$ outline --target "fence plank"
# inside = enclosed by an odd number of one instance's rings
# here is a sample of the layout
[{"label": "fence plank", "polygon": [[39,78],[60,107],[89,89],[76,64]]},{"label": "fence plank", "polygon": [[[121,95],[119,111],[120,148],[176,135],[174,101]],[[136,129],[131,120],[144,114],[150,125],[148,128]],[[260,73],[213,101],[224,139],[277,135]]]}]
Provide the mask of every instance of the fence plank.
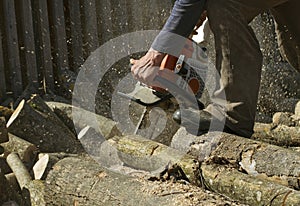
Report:
[{"label": "fence plank", "polygon": [[99,47],[99,41],[97,27],[97,21],[96,4],[95,0],[84,0],[83,3],[83,7],[84,13],[83,11],[84,17],[84,40],[85,40],[84,44],[88,45],[87,46],[86,50],[88,55],[92,52]]},{"label": "fence plank", "polygon": [[80,4],[79,0],[68,0],[68,2],[70,13],[70,30],[71,36],[70,34],[71,44],[71,49],[72,57],[73,61],[74,71],[78,72],[79,67],[81,66],[84,61],[83,52],[82,30],[81,25],[82,27],[81,21]]},{"label": "fence plank", "polygon": [[4,66],[5,68],[4,63],[3,54],[2,39],[2,35],[0,30],[0,101],[4,100],[4,99],[6,95],[6,88],[5,73]]},{"label": "fence plank", "polygon": [[22,37],[24,45],[25,56],[25,60],[27,72],[27,79],[29,84],[31,84],[37,88],[39,83],[38,82],[38,76],[36,58],[34,35],[33,27],[32,12],[31,1],[29,0],[21,0],[20,3],[20,7],[21,11],[20,12],[21,18],[20,26],[22,30]]},{"label": "fence plank", "polygon": [[21,66],[19,52],[19,47],[18,40],[16,23],[15,8],[14,1],[12,0],[3,0],[4,25],[6,34],[7,47],[8,65],[10,73],[10,83],[11,87],[14,97],[16,97],[22,93],[22,87]]},{"label": "fence plank", "polygon": [[64,8],[63,1],[61,0],[50,0],[52,1],[48,1],[49,9],[51,15],[50,16],[51,27],[53,34],[54,51],[54,55],[56,66],[58,70],[58,72],[62,69],[70,68],[69,67],[68,52],[66,39],[66,30],[65,25]]},{"label": "fence plank", "polygon": [[36,37],[37,39],[38,48],[37,57],[40,73],[42,73],[43,77],[43,78],[44,89],[46,93],[48,89],[49,90],[53,91],[54,89],[54,81],[53,66],[51,50],[50,29],[49,22],[47,2],[47,0],[40,0],[38,1],[33,1],[34,20]]},{"label": "fence plank", "polygon": [[101,2],[100,0],[97,6],[97,13],[99,21],[99,26],[100,40],[101,45],[114,37],[113,32],[113,23],[112,18],[113,20],[112,13],[112,5],[110,0],[102,0]]}]

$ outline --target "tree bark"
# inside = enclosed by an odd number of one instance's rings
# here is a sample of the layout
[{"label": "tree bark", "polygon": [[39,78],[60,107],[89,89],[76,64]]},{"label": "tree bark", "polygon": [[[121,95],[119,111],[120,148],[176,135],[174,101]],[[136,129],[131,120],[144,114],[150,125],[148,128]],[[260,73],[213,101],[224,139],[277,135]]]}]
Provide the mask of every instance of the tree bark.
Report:
[{"label": "tree bark", "polygon": [[19,154],[14,153],[10,153],[7,158],[7,162],[15,175],[21,189],[23,189],[23,187],[31,181],[31,177],[27,169],[23,164],[18,155]]},{"label": "tree bark", "polygon": [[97,163],[90,159],[78,158],[65,158],[57,163],[47,177],[45,191],[45,200],[48,204],[55,205],[114,205],[172,205],[172,195],[171,198],[150,194],[143,192],[144,183],[131,177],[122,175],[108,171],[100,167]]},{"label": "tree bark", "polygon": [[[227,200],[219,195],[206,192],[201,189],[190,184],[175,183],[170,181],[150,181],[143,178],[135,178],[103,169],[99,164],[89,158],[83,157],[73,157],[64,159],[55,164],[53,168],[47,177],[45,188],[45,199],[46,205],[57,205],[61,206],[78,205],[101,205],[105,206],[112,205],[143,205],[147,206],[160,205],[171,206],[202,205],[223,205],[225,204],[234,206],[239,204]],[[216,204],[216,199],[223,203]]]},{"label": "tree bark", "polygon": [[300,205],[300,192],[287,187],[286,187],[267,181],[264,179],[255,178],[254,176],[247,175],[229,167],[223,165],[213,164],[203,164],[201,167],[203,177],[205,181],[206,186],[211,190],[222,194],[227,196],[231,198],[253,206],[262,205],[286,205],[284,206]]},{"label": "tree bark", "polygon": [[[254,175],[263,177],[269,181],[275,182],[278,184],[285,185],[295,189],[300,189],[299,181],[300,167],[300,157],[299,153],[288,149],[248,139],[233,135],[222,133],[224,134],[216,133],[211,133],[204,136],[208,139],[207,140],[216,138],[218,140],[216,145],[211,149],[211,153],[208,154],[208,158],[215,157],[222,159],[237,169],[251,175]],[[197,156],[201,151],[203,140],[200,141],[194,140],[194,143],[191,144],[189,154]]]},{"label": "tree bark", "polygon": [[300,145],[300,127],[289,126],[283,125],[276,125],[270,124],[256,123],[254,129],[255,133],[253,134],[252,139],[258,140],[261,141],[280,146],[284,146],[289,147],[287,146],[294,147],[299,147]]}]

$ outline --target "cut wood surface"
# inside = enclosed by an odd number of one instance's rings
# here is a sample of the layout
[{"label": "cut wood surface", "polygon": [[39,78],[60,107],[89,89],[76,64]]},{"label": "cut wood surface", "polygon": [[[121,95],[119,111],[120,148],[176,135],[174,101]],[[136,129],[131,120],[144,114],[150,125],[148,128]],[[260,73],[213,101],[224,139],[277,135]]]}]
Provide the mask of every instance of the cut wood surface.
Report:
[{"label": "cut wood surface", "polygon": [[27,103],[23,99],[9,120],[7,124],[9,132],[26,140],[36,145],[41,152],[67,152],[71,153],[78,152],[83,152],[82,146],[75,136],[59,119],[55,117],[53,112],[48,112],[40,109],[39,105]]}]

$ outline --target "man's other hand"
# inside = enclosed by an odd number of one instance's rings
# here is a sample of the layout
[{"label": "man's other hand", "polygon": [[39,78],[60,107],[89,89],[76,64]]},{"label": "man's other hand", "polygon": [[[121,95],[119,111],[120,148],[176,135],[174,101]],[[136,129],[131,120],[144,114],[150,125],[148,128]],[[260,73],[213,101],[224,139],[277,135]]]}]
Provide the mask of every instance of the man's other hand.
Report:
[{"label": "man's other hand", "polygon": [[157,76],[159,71],[160,65],[165,55],[166,54],[157,51],[153,49],[151,49],[146,53],[147,54],[138,60],[132,59],[130,59],[130,63],[132,64],[131,71],[134,77],[139,81],[148,85],[152,85],[156,76]]}]

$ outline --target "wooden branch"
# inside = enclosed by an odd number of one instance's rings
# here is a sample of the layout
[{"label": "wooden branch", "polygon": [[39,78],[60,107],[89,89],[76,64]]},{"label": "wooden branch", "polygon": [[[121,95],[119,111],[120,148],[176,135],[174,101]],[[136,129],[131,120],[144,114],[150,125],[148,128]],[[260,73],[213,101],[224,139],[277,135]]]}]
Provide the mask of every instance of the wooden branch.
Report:
[{"label": "wooden branch", "polygon": [[10,167],[15,175],[21,189],[23,189],[23,187],[31,181],[31,177],[29,173],[19,157],[18,154],[14,153],[12,153],[7,156],[7,162]]},{"label": "wooden branch", "polygon": [[[38,105],[32,103],[31,106],[23,101],[22,100],[9,120],[7,124],[9,132],[26,140],[34,144],[39,148],[41,152],[67,152],[71,153],[84,152],[81,144],[69,129],[57,118],[50,112],[44,112],[38,109],[43,108]],[[37,109],[33,109],[36,106]]]},{"label": "wooden branch", "polygon": [[8,154],[13,152],[17,153],[22,161],[23,162],[28,166],[30,167],[35,160],[37,156],[38,151],[37,147],[33,144],[14,135],[10,133],[9,134],[9,141],[6,143],[2,144],[3,147],[6,154],[7,153]]},{"label": "wooden branch", "polygon": [[136,169],[149,171],[153,173],[160,173],[171,165],[175,165],[180,167],[189,181],[197,185],[199,184],[199,167],[198,162],[195,158],[184,153],[173,149],[164,145],[141,137],[136,135],[130,135],[123,137],[115,137],[109,140],[108,140],[119,152],[119,158],[127,165]]}]

